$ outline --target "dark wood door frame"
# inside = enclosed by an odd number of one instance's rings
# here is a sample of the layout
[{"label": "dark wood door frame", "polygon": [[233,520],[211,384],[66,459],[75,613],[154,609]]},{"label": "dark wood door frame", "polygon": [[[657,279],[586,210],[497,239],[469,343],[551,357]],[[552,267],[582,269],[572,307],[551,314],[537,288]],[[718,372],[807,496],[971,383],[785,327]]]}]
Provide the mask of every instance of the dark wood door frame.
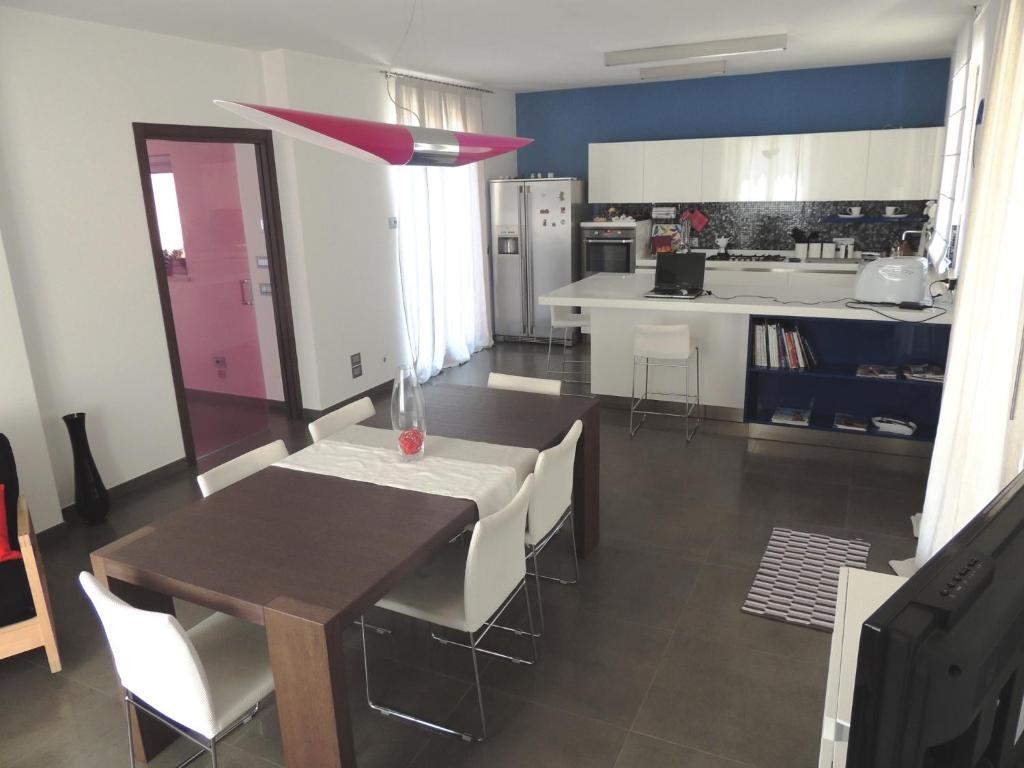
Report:
[{"label": "dark wood door frame", "polygon": [[272,134],[270,130],[165,124],[133,123],[133,127],[142,191],[172,373],[186,457],[190,464],[196,463],[191,424],[186,403],[185,388],[155,208],[147,143],[148,139],[213,143],[254,144],[260,189],[278,346],[285,403],[289,418],[298,419],[302,417],[302,402],[280,206]]}]

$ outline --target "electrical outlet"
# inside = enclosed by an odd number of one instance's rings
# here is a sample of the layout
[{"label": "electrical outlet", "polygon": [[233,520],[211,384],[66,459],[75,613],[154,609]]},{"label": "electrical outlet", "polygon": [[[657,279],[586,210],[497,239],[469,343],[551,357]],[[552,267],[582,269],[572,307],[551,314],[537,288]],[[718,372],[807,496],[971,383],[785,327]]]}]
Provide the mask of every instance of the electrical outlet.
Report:
[{"label": "electrical outlet", "polygon": [[388,228],[393,230],[398,228],[398,217],[388,217]]},{"label": "electrical outlet", "polygon": [[226,369],[227,367],[226,357],[222,356],[213,356],[213,364],[215,368],[220,369]]},{"label": "electrical outlet", "polygon": [[361,362],[361,353],[355,353],[350,356],[352,375],[353,379],[360,377],[363,374]]}]

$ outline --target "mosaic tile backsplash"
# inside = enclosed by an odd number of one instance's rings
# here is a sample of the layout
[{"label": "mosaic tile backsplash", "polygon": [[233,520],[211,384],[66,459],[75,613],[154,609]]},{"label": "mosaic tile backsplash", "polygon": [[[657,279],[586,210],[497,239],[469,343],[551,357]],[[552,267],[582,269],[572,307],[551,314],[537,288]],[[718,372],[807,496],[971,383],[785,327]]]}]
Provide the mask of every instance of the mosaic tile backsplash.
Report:
[{"label": "mosaic tile backsplash", "polygon": [[[699,248],[715,248],[715,238],[730,237],[729,250],[793,250],[794,244],[790,232],[795,226],[807,232],[819,232],[825,242],[837,237],[855,237],[857,251],[879,251],[889,248],[906,229],[919,229],[912,217],[922,216],[927,200],[914,201],[855,201],[702,203],[661,203],[657,205],[673,205],[680,211],[689,208],[698,208],[711,220],[699,236]],[[843,213],[849,206],[860,206],[865,218],[881,216],[886,206],[896,206],[909,215],[910,222],[896,220],[880,223],[824,224],[823,219]],[[593,216],[602,216],[611,207],[640,219],[650,218],[652,205],[648,204],[592,205]]]}]

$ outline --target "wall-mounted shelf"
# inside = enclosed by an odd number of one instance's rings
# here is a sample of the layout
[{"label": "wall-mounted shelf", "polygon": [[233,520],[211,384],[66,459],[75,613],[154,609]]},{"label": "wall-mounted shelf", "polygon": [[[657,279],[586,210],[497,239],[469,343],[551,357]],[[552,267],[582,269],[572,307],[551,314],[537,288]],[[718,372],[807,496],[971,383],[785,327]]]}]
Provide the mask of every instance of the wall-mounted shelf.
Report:
[{"label": "wall-mounted shelf", "polygon": [[922,224],[928,221],[928,218],[924,216],[908,216],[899,217],[873,216],[863,216],[855,218],[850,217],[832,216],[825,217],[821,219],[821,223],[826,224],[847,224],[852,225],[875,224],[900,224],[915,225]]}]

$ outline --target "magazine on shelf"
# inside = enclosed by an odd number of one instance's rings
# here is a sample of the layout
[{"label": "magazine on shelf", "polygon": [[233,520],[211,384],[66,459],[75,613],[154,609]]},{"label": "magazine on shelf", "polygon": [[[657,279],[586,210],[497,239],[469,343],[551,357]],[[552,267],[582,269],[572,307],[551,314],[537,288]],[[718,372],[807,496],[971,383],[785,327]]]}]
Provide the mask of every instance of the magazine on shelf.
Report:
[{"label": "magazine on shelf", "polygon": [[898,378],[898,368],[894,366],[875,364],[862,364],[857,367],[856,375],[859,377],[869,378],[892,379]]},{"label": "magazine on shelf", "polygon": [[836,429],[855,432],[867,432],[870,427],[870,419],[836,412],[833,425]]},{"label": "magazine on shelf", "polygon": [[790,408],[780,407],[775,409],[771,419],[772,423],[782,425],[806,427],[809,425],[811,414],[811,408]]},{"label": "magazine on shelf", "polygon": [[908,364],[901,370],[905,379],[916,381],[922,381],[940,383],[944,382],[944,369],[939,366],[928,364]]}]

